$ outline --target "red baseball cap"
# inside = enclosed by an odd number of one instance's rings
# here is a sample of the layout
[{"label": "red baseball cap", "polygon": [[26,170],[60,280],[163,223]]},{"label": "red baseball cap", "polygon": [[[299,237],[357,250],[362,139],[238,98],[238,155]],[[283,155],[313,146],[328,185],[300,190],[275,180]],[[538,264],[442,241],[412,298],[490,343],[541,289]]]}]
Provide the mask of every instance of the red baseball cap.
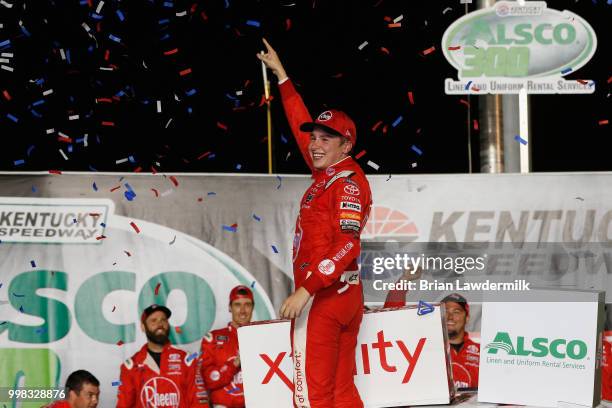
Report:
[{"label": "red baseball cap", "polygon": [[327,110],[321,113],[314,122],[305,122],[300,125],[300,130],[304,132],[311,132],[316,128],[323,130],[330,134],[348,138],[354,146],[356,142],[356,128],[352,119],[345,113],[339,110],[331,109],[332,110]]},{"label": "red baseball cap", "polygon": [[237,285],[239,286],[234,287],[230,293],[229,298],[230,305],[234,300],[241,298],[247,298],[254,302],[254,299],[253,294],[250,288],[246,286],[242,285]]}]

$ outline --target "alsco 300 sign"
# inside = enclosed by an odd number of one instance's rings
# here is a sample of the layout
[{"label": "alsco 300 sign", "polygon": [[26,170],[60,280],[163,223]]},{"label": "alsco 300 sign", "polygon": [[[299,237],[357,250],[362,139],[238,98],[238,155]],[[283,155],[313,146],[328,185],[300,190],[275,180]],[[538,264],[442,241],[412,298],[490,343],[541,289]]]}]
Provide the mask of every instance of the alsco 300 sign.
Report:
[{"label": "alsco 300 sign", "polygon": [[488,8],[469,13],[453,23],[445,32],[442,41],[442,48],[447,61],[457,69],[459,80],[445,79],[446,94],[517,93],[523,88],[529,93],[543,94],[562,93],[593,93],[596,87],[593,80],[564,80],[564,76],[577,70],[590,60],[596,49],[596,36],[592,27],[583,19],[572,12],[548,9],[545,2],[528,1],[521,5],[516,2],[501,1]]}]

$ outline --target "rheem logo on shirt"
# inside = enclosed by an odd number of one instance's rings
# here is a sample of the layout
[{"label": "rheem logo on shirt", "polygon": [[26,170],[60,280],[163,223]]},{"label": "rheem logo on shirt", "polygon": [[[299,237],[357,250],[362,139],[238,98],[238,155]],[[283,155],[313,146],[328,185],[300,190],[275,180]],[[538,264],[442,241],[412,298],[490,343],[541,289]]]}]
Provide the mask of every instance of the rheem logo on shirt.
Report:
[{"label": "rheem logo on shirt", "polygon": [[[155,377],[148,380],[142,388],[140,397],[142,406],[149,408],[166,407],[179,408],[180,400],[180,395],[178,387],[172,380],[162,377]],[[160,389],[167,392],[159,392]]]}]

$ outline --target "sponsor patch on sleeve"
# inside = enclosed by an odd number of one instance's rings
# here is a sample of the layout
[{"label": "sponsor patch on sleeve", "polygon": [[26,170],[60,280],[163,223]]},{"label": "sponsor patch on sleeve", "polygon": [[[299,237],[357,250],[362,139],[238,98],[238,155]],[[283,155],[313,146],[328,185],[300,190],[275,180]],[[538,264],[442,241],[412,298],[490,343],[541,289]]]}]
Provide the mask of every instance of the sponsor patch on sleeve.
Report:
[{"label": "sponsor patch on sleeve", "polygon": [[318,270],[325,275],[329,275],[333,273],[335,269],[335,265],[333,261],[329,259],[324,259],[324,260],[320,262],[318,266]]},{"label": "sponsor patch on sleeve", "polygon": [[361,225],[359,221],[350,219],[340,219],[340,227],[342,231],[355,231],[359,232],[361,227]]},{"label": "sponsor patch on sleeve", "polygon": [[361,204],[356,202],[342,201],[340,203],[340,209],[343,210],[353,211],[357,212],[361,212]]},{"label": "sponsor patch on sleeve", "polygon": [[354,220],[361,221],[361,215],[358,213],[353,213],[341,212],[339,216],[342,219],[350,219]]}]

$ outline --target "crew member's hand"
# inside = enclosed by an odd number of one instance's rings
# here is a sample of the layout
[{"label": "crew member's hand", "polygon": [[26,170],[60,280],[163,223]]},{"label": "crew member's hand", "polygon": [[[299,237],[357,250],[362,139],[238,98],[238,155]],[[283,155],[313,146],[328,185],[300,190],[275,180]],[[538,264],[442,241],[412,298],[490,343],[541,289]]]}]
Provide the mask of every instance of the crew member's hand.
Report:
[{"label": "crew member's hand", "polygon": [[420,266],[417,270],[412,273],[412,268],[407,268],[404,272],[404,273],[400,278],[398,281],[413,281],[419,279],[422,275],[422,269]]},{"label": "crew member's hand", "polygon": [[238,356],[234,358],[233,363],[235,366],[235,367],[239,368],[241,364],[240,360],[240,356]]},{"label": "crew member's hand", "polygon": [[279,81],[283,80],[288,77],[276,52],[267,41],[264,37],[263,41],[266,47],[267,52],[262,54],[258,52],[257,57],[269,68],[270,68],[277,77]]},{"label": "crew member's hand", "polygon": [[300,316],[303,309],[307,303],[310,298],[310,294],[305,288],[301,287],[286,299],[281,307],[280,312],[280,317],[284,319],[293,319]]}]

